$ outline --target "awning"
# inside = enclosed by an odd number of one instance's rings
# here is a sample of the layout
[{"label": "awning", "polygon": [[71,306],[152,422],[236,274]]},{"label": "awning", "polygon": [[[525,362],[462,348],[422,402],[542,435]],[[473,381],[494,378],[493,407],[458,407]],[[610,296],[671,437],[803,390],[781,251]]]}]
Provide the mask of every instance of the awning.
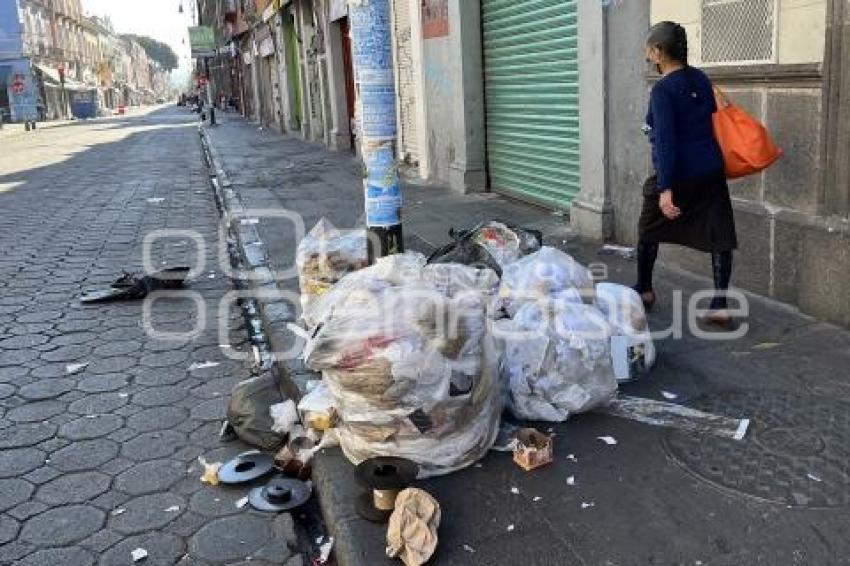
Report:
[{"label": "awning", "polygon": [[[57,70],[56,70],[44,65],[36,63],[35,65],[42,75],[42,79],[47,87],[62,88],[62,81]],[[64,81],[64,87],[66,90],[79,91],[83,91],[96,89],[98,87],[87,85],[66,77]]]},{"label": "awning", "polygon": [[44,81],[59,86],[61,85],[61,80],[58,71],[52,68],[39,64],[34,64],[41,73]]}]

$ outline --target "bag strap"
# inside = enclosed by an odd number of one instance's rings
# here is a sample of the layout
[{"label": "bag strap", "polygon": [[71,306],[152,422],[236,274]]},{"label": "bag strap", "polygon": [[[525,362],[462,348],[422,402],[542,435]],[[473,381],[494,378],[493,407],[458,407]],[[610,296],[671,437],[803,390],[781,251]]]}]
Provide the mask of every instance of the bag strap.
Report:
[{"label": "bag strap", "polygon": [[733,105],[733,104],[728,96],[720,87],[714,85],[712,86],[715,98],[716,104],[718,109],[727,108]]}]

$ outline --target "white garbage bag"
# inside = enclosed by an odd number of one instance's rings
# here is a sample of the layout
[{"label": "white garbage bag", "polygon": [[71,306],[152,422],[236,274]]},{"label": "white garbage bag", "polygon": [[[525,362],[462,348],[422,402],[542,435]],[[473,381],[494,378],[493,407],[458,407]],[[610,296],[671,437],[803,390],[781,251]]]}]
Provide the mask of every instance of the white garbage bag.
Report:
[{"label": "white garbage bag", "polygon": [[580,264],[567,254],[553,247],[543,247],[541,250],[507,265],[503,272],[499,295],[502,305],[512,318],[525,303],[548,299],[562,292],[574,289],[585,302],[591,302],[595,293],[593,278],[589,270]]},{"label": "white garbage bag", "polygon": [[617,385],[611,364],[610,341],[612,329],[601,312],[593,306],[574,301],[568,295],[566,300],[554,300],[547,303],[528,302],[522,305],[513,318],[494,322],[495,337],[504,350],[501,371],[502,383],[507,392],[507,405],[517,418],[558,422],[566,420],[571,414],[583,412],[608,403],[616,395]]},{"label": "white garbage bag", "polygon": [[616,377],[621,382],[631,381],[648,372],[656,361],[656,352],[647,321],[644,307],[638,293],[629,287],[611,283],[599,283],[596,287],[596,304],[606,317],[614,330],[611,340],[612,361]]},{"label": "white garbage bag", "polygon": [[[386,264],[347,276],[323,298],[319,325],[303,351],[307,366],[322,371],[341,418],[338,430],[342,450],[354,464],[375,456],[399,456],[418,462],[421,477],[444,474],[472,464],[484,456],[496,437],[502,404],[498,381],[498,358],[486,325],[489,296],[483,289],[493,289],[495,281],[487,270],[451,265],[423,269],[424,259],[417,275],[414,268],[401,278],[399,269],[385,270]],[[410,265],[414,258],[395,257],[391,262]]]},{"label": "white garbage bag", "polygon": [[307,309],[316,299],[324,294],[336,283],[347,274],[368,266],[366,230],[339,231],[327,219],[322,218],[298,245],[296,256],[296,266],[298,270],[301,295],[302,309]]}]

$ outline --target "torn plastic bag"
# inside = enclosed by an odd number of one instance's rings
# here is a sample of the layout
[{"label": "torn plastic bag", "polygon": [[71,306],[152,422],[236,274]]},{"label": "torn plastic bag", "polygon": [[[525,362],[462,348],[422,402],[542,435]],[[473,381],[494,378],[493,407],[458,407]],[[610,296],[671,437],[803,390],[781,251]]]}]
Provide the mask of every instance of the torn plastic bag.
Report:
[{"label": "torn plastic bag", "polygon": [[265,450],[272,450],[278,448],[283,442],[285,436],[272,430],[275,424],[270,411],[272,406],[288,401],[284,385],[272,373],[266,373],[243,381],[236,384],[232,391],[227,413],[227,420],[241,439],[252,445]]},{"label": "torn plastic bag", "polygon": [[593,306],[564,300],[544,304],[525,303],[511,320],[502,320],[494,323],[496,337],[503,349],[501,372],[502,385],[507,390],[507,404],[516,418],[557,422],[565,421],[571,414],[584,412],[608,403],[616,395],[617,383],[613,371],[610,352],[611,328],[600,311]]},{"label": "torn plastic bag", "polygon": [[638,293],[629,287],[611,283],[599,283],[596,287],[596,303],[614,329],[611,341],[612,360],[616,378],[621,382],[631,381],[647,373],[655,363],[656,352],[646,317],[645,309]]},{"label": "torn plastic bag", "polygon": [[[304,358],[310,368],[323,371],[324,379],[336,401],[341,420],[338,432],[343,452],[355,464],[373,456],[395,456],[411,459],[419,464],[421,477],[448,473],[474,463],[484,455],[494,440],[501,411],[501,398],[497,383],[497,355],[486,327],[488,295],[473,288],[465,288],[449,276],[442,292],[424,276],[418,283],[399,286],[372,286],[373,281],[359,278],[360,289],[348,289],[348,294],[340,298],[305,348]],[[474,281],[490,283],[490,278],[473,276]],[[474,268],[458,266],[460,273]]]},{"label": "torn plastic bag", "polygon": [[299,275],[302,309],[306,309],[308,305],[322,295],[347,274],[368,266],[366,230],[339,231],[327,219],[322,218],[297,246],[296,263]]},{"label": "torn plastic bag", "polygon": [[525,229],[496,221],[488,221],[479,224],[471,229],[457,231],[453,228],[448,234],[453,241],[432,253],[428,260],[428,264],[443,263],[457,263],[476,267],[493,269],[500,276],[505,266],[517,260],[521,257],[539,250],[542,246],[542,235],[539,231]]},{"label": "torn plastic bag", "polygon": [[595,292],[592,273],[566,253],[551,247],[544,247],[539,251],[508,265],[503,272],[499,296],[503,307],[512,318],[523,304],[548,299],[558,294],[572,289],[576,291],[585,302],[592,302]]},{"label": "torn plastic bag", "polygon": [[416,284],[421,282],[422,272],[426,262],[424,255],[414,252],[408,252],[379,258],[374,265],[346,275],[327,292],[304,305],[302,319],[307,327],[312,330],[319,326],[323,320],[329,317],[339,302],[350,299],[354,301],[359,297],[366,301],[381,289],[404,284]]}]

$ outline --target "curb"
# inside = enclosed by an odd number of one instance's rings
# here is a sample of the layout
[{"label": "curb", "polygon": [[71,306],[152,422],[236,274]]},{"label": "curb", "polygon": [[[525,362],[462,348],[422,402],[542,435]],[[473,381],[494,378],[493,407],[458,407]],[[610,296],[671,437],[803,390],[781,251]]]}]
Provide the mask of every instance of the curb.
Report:
[{"label": "curb", "polygon": [[[291,305],[275,297],[279,292],[270,264],[266,248],[255,223],[243,222],[249,211],[233,187],[220,155],[211,140],[206,127],[200,124],[198,128],[204,156],[210,171],[210,183],[225,228],[229,246],[241,263],[235,276],[243,275],[248,288],[255,298],[256,309],[262,328],[252,330],[262,333],[273,351],[286,351],[297,339],[287,325],[296,321],[296,314]],[[349,465],[338,448],[320,452],[313,459],[312,478],[324,522],[334,540],[333,556],[338,566],[358,566],[375,560],[364,562],[363,547],[358,541],[362,536],[362,530],[371,526],[357,516],[353,506],[353,493],[360,493]],[[300,398],[304,391],[306,381],[319,377],[317,373],[306,368],[301,360],[279,360],[272,358],[271,371],[287,385],[287,392],[294,399]]]},{"label": "curb", "polygon": [[[296,338],[286,325],[296,322],[296,314],[290,304],[281,299],[280,292],[273,275],[265,245],[261,238],[256,225],[249,216],[250,212],[235,191],[217,150],[212,143],[205,126],[199,125],[199,133],[204,156],[210,171],[210,182],[223,224],[231,256],[239,259],[230,274],[231,278],[242,283],[243,296],[252,298],[246,308],[249,314],[254,315],[259,319],[259,325],[252,323],[251,329],[259,341],[267,341],[272,352],[285,351],[291,347]],[[264,351],[263,356],[271,367],[271,371],[284,383],[287,394],[297,401],[303,395],[304,383],[315,376],[298,360],[277,360]]]}]

